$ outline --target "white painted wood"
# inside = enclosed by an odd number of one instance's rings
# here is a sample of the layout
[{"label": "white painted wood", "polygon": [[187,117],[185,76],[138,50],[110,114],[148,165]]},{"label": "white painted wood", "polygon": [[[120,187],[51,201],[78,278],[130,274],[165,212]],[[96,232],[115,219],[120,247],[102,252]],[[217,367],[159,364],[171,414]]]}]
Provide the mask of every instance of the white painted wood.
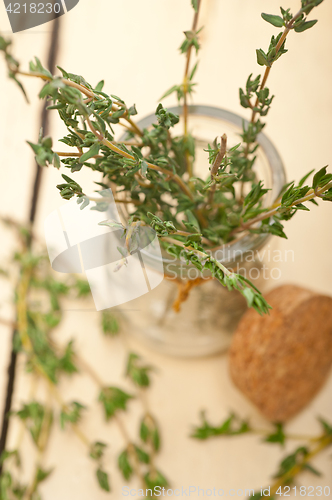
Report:
[{"label": "white painted wood", "polygon": [[[197,423],[199,409],[206,408],[212,421],[217,423],[232,409],[263,427],[267,425],[257,412],[232,385],[228,375],[226,357],[220,356],[197,360],[174,359],[147,351],[139,345],[132,346],[158,368],[148,399],[163,431],[163,447],[157,465],[169,478],[173,487],[228,488],[258,488],[272,483],[271,477],[277,462],[287,450],[261,444],[257,438],[250,436],[199,443],[188,438],[192,424]],[[82,1],[63,20],[59,64],[69,71],[80,73],[93,83],[105,78],[107,91],[124,97],[128,103],[135,103],[142,117],[154,110],[161,94],[173,84],[181,81],[184,59],[176,53],[183,37],[182,31],[191,27],[189,1],[161,0]],[[314,12],[319,21],[315,28],[302,34],[291,34],[287,43],[290,50],[272,70],[269,85],[276,97],[271,110],[266,131],[277,147],[285,162],[289,179],[297,179],[310,170],[331,163],[332,85],[331,28],[332,4],[326,1]],[[265,0],[223,2],[207,0],[201,19],[205,26],[195,102],[219,106],[242,114],[238,101],[238,86],[243,86],[249,73],[259,73],[255,60],[255,48],[266,48],[273,28],[259,18],[262,11],[278,12],[278,0],[270,0],[267,7]],[[32,102],[28,107],[18,91],[4,76],[4,64],[0,60],[0,151],[0,214],[14,217],[21,221],[27,220],[34,168],[32,154],[24,140],[36,140],[40,105],[36,96],[41,83],[30,80],[25,82]],[[332,258],[331,205],[322,202],[320,209],[313,207],[310,214],[299,213],[287,226],[288,239],[273,244],[283,252],[294,251],[294,263],[290,252],[286,261],[274,264],[281,270],[281,279],[269,281],[269,287],[287,282],[308,285],[321,292],[332,294]],[[96,486],[91,463],[83,446],[71,432],[55,430],[45,458],[45,467],[57,467],[42,489],[45,500],[107,498]],[[85,311],[68,311],[63,325],[57,334],[60,341],[75,337],[77,346],[106,383],[130,388],[123,376],[127,345],[123,338],[113,340],[102,338],[99,327],[100,315],[93,311],[93,303],[87,303]],[[71,382],[60,385],[64,400],[78,399],[90,406],[81,428],[92,438],[110,443],[105,466],[111,471],[112,498],[121,498],[122,479],[114,464],[123,444],[114,423],[105,424],[97,402],[98,390],[86,376],[74,376]],[[332,377],[309,406],[289,424],[290,432],[318,433],[317,414],[330,418],[332,411]],[[45,60],[49,26],[14,35],[15,52],[25,68],[34,54]],[[61,178],[58,171],[48,168],[44,173],[37,223],[38,234],[43,237],[43,221],[47,214],[62,203],[55,186]],[[2,410],[8,358],[10,329],[0,326],[0,412]],[[332,485],[328,451],[313,462],[326,473],[321,479],[304,473],[300,481],[306,485]],[[129,415],[123,416],[132,437],[138,434],[137,418],[141,411],[140,402],[131,402]],[[28,396],[29,383],[20,366],[15,395],[15,407]],[[1,316],[12,318],[8,287],[0,283]],[[13,247],[13,239],[1,226],[1,264]],[[34,459],[27,435],[22,443],[29,466],[24,471],[29,478]],[[93,186],[90,173],[84,172],[76,176],[87,190]],[[60,136],[63,127],[54,116],[52,123],[54,137]],[[0,3],[1,30],[9,31],[2,2]],[[17,425],[10,429],[10,444],[16,441]],[[291,0],[287,3],[296,12],[299,1]],[[171,97],[164,104],[175,104]],[[134,480],[129,486],[138,487]]]}]

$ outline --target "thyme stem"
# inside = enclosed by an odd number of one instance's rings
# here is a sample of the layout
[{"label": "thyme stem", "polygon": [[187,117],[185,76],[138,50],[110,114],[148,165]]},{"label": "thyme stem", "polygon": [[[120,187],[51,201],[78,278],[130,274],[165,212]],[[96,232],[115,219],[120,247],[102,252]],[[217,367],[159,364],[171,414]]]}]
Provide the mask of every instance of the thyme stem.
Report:
[{"label": "thyme stem", "polygon": [[[66,406],[62,400],[60,395],[55,386],[43,368],[38,362],[38,358],[34,355],[34,349],[28,333],[27,306],[27,299],[32,270],[30,266],[22,271],[22,276],[17,289],[17,325],[22,344],[25,349],[27,354],[32,356],[35,366],[34,366],[37,373],[48,382],[51,389],[54,395],[62,408],[65,410]],[[71,423],[73,429],[76,434],[86,445],[90,447],[90,444],[88,439],[81,431],[76,424]]]},{"label": "thyme stem", "polygon": [[211,180],[214,181],[214,182],[210,189],[208,197],[208,204],[212,206],[214,196],[216,189],[216,184],[214,180],[215,175],[218,173],[218,170],[223,159],[226,153],[227,145],[227,137],[224,133],[221,137],[221,145],[218,153],[212,165],[211,170]]},{"label": "thyme stem", "polygon": [[[84,86],[72,81],[67,79],[61,78],[64,84],[70,87],[74,88],[78,90],[87,97],[92,100],[99,97],[92,91],[91,91]],[[21,76],[34,77],[40,78],[47,81],[51,81],[51,78],[43,74],[35,72],[25,72],[16,70],[15,73],[21,75]],[[121,118],[125,119],[131,126],[134,132],[139,136],[143,136],[143,133],[130,117],[128,119],[128,114],[126,111]],[[112,106],[112,111],[117,111],[117,108]],[[116,101],[114,102],[119,106],[122,104]]]},{"label": "thyme stem", "polygon": [[[193,46],[191,44],[187,50],[186,57],[186,62],[184,75],[183,82],[183,109],[184,131],[184,137],[187,138],[188,136],[188,106],[187,102],[188,92],[188,79],[190,64],[192,50]],[[201,0],[197,0],[197,9],[195,12],[192,27],[192,32],[195,34],[197,30],[200,6],[201,6]],[[186,150],[185,154],[187,169],[190,178],[193,174],[192,168],[192,164],[188,150]]]},{"label": "thyme stem", "polygon": [[205,252],[203,252],[194,248],[190,246],[187,246],[183,243],[179,241],[172,238],[166,237],[160,237],[160,240],[165,241],[183,248],[186,250],[191,251],[201,258],[213,260],[215,263],[222,271],[225,275],[229,276],[233,273],[229,270],[225,266]]},{"label": "thyme stem", "polygon": [[277,480],[271,487],[270,493],[269,497],[273,497],[276,493],[279,487],[283,486],[287,484],[293,480],[295,476],[299,474],[303,469],[310,461],[313,458],[323,450],[328,447],[332,445],[332,435],[323,435],[320,441],[308,454],[304,456],[301,462],[295,465],[288,471],[279,478]]},{"label": "thyme stem", "polygon": [[[174,180],[179,186],[184,193],[192,200],[193,198],[193,194],[185,183],[180,176],[167,169],[158,166],[148,162],[146,162],[149,169],[162,173],[168,176]],[[91,122],[88,116],[86,119],[90,129],[96,136],[100,141],[103,144],[116,153],[128,159],[135,160],[134,156],[133,156],[126,152],[120,149],[100,134],[95,128]]]},{"label": "thyme stem", "polygon": [[[132,459],[134,470],[142,485],[145,489],[145,481],[141,471],[140,464],[138,460],[136,452],[133,444],[131,441],[123,422],[119,416],[119,415],[115,413],[114,416],[115,421],[126,444],[128,452]],[[81,356],[75,355],[75,358],[77,361],[99,388],[101,390],[105,389],[105,384],[99,376],[91,366]]]},{"label": "thyme stem", "polygon": [[[303,441],[317,442],[317,441],[321,440],[322,436],[316,437],[318,436],[310,436],[306,435],[294,434],[290,433],[289,435],[288,432],[285,436],[285,439],[289,439]],[[267,430],[263,429],[250,429],[250,431],[248,432],[255,434],[268,436],[271,432]]]},{"label": "thyme stem", "polygon": [[[291,31],[292,27],[296,21],[301,15],[303,11],[300,9],[287,24],[283,33],[277,45],[276,46],[276,55],[277,55],[285,40],[289,32]],[[260,86],[260,90],[264,90],[269,75],[271,70],[272,65],[266,67],[264,75]],[[257,97],[254,105],[252,109],[252,112],[251,123],[254,123],[257,112],[254,108],[258,106],[259,101]]]},{"label": "thyme stem", "polygon": [[[276,214],[281,206],[281,202],[279,202],[273,206],[265,212],[252,219],[251,219],[244,223],[239,227],[235,228],[230,234],[231,235],[241,232],[249,228],[256,223],[271,217]],[[293,207],[300,204],[304,203],[319,196],[326,191],[332,188],[332,181],[319,189],[313,190],[315,189],[310,189],[307,194],[303,197],[295,201],[289,208]]]}]

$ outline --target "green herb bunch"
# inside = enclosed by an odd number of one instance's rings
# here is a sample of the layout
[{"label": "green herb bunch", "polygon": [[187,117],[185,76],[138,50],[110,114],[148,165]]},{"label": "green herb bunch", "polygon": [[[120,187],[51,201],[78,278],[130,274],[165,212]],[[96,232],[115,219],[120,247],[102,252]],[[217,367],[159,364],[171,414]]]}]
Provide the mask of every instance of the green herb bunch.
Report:
[{"label": "green herb bunch", "polygon": [[[321,433],[316,436],[310,436],[295,434],[289,434],[285,431],[284,424],[279,423],[275,423],[273,430],[258,429],[251,425],[248,420],[244,420],[234,413],[232,413],[219,425],[215,426],[208,422],[203,411],[201,415],[201,426],[194,427],[191,437],[200,440],[206,440],[210,438],[221,437],[232,437],[245,434],[257,434],[262,436],[262,441],[271,444],[278,444],[283,447],[290,441],[299,441],[306,444],[296,447],[294,451],[283,458],[280,463],[276,472],[273,476],[274,482],[269,488],[262,488],[255,493],[252,489],[249,494],[249,498],[270,498],[274,500],[290,493],[299,494],[305,496],[314,492],[315,488],[302,486],[297,483],[298,476],[303,472],[307,471],[317,476],[322,476],[321,472],[311,465],[312,460],[322,451],[332,446],[332,425],[325,420],[319,417],[318,419],[321,429]],[[316,489],[316,495],[321,496],[323,487],[319,485]]]},{"label": "green herb bunch", "polygon": [[[257,49],[257,63],[265,69],[263,74],[249,76],[243,89],[239,90],[240,104],[251,112],[250,121],[244,121],[240,144],[228,149],[226,135],[220,130],[221,138],[212,139],[206,150],[206,177],[200,178],[195,173],[195,156],[196,142],[190,131],[188,99],[194,92],[197,63],[191,61],[200,48],[200,28],[198,24],[201,0],[192,0],[194,18],[191,30],[187,31],[179,52],[185,56],[185,68],[183,82],[168,89],[163,98],[174,93],[182,109],[183,133],[178,132],[179,117],[159,104],[155,112],[156,122],[149,128],[140,129],[134,121],[137,111],[134,105],[129,106],[119,97],[104,91],[104,81],[92,86],[81,76],[70,73],[59,67],[63,76],[53,76],[37,58],[30,65],[30,73],[22,72],[17,61],[11,57],[9,43],[1,38],[0,45],[8,64],[9,75],[17,81],[19,76],[40,77],[45,83],[39,97],[49,101],[49,110],[56,110],[67,129],[67,135],[59,140],[67,146],[67,151],[54,151],[51,137],[40,137],[37,144],[29,143],[40,166],[52,164],[58,169],[63,166],[72,175],[62,174],[63,182],[57,186],[62,197],[67,200],[75,197],[83,210],[91,202],[83,189],[74,179],[74,173],[88,167],[102,179],[96,183],[102,189],[111,188],[124,216],[124,226],[128,228],[142,224],[152,227],[156,232],[165,251],[185,260],[200,271],[209,270],[214,278],[230,290],[237,289],[246,299],[248,304],[262,314],[268,312],[269,306],[254,285],[244,277],[233,272],[213,257],[213,250],[243,236],[247,232],[258,234],[272,234],[286,239],[283,222],[292,218],[298,210],[309,210],[307,201],[315,204],[318,197],[326,201],[332,201],[332,174],[328,174],[325,166],[315,174],[311,183],[306,183],[311,172],[299,181],[287,184],[270,207],[264,203],[268,191],[255,173],[257,137],[264,127],[264,119],[275,100],[267,86],[268,77],[275,62],[286,53],[286,38],[290,32],[300,33],[312,27],[317,22],[306,18],[323,0],[301,0],[301,6],[296,15],[281,7],[281,15],[262,14],[262,18],[280,31],[272,36],[267,50]],[[117,140],[117,129],[122,126],[126,132],[126,140]],[[105,211],[105,203],[99,202],[96,208]]]},{"label": "green herb bunch", "polygon": [[[19,419],[21,426],[13,447],[5,449],[0,458],[2,470],[0,476],[0,500],[40,500],[40,484],[48,478],[54,468],[45,465],[45,453],[53,428],[57,425],[65,432],[73,432],[82,443],[95,471],[96,479],[101,489],[107,492],[111,491],[111,482],[109,472],[109,458],[105,453],[109,444],[84,433],[81,427],[81,421],[87,419],[91,409],[78,400],[64,401],[58,383],[85,372],[92,380],[97,388],[96,398],[99,402],[106,421],[116,426],[124,442],[124,449],[120,451],[116,465],[120,470],[125,481],[129,481],[134,475],[144,490],[156,486],[165,487],[169,483],[156,466],[156,457],[162,444],[158,424],[149,407],[146,393],[151,383],[151,366],[145,364],[136,353],[128,353],[128,360],[124,376],[131,381],[132,389],[129,393],[114,384],[105,383],[91,365],[79,354],[73,339],[63,346],[56,340],[56,330],[63,318],[63,300],[83,300],[90,291],[88,283],[74,276],[68,277],[66,281],[58,281],[50,271],[46,254],[32,249],[35,244],[30,230],[6,218],[5,223],[16,230],[20,243],[19,247],[8,266],[10,272],[0,269],[1,279],[9,279],[19,276],[15,292],[15,303],[16,319],[13,324],[0,317],[0,323],[14,328],[14,349],[24,362],[26,371],[29,375],[31,387],[26,400],[6,416],[10,419]],[[132,440],[121,415],[129,410],[128,406],[133,398],[140,400],[142,409],[136,439]],[[22,438],[29,433],[36,455],[28,458],[36,463],[30,481],[23,478],[24,455],[21,451]],[[115,314],[105,310],[102,317],[102,329],[105,335],[114,336],[120,331],[121,321]],[[39,386],[45,387],[46,397],[40,397]]]}]

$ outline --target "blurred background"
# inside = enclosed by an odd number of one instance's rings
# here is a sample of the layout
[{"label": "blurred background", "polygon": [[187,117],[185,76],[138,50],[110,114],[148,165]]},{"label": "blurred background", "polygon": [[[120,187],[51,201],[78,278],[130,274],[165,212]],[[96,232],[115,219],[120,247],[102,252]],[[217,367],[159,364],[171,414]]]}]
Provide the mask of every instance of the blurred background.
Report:
[{"label": "blurred background", "polygon": [[[285,452],[277,447],[263,446],[255,436],[245,436],[229,440],[213,440],[202,443],[189,439],[191,426],[198,423],[199,410],[207,408],[212,421],[219,422],[232,410],[255,421],[260,428],[267,423],[233,385],[229,377],[226,356],[220,355],[196,360],[178,359],[161,355],[134,344],[135,349],[157,368],[148,399],[162,429],[163,444],[158,463],[174,488],[194,484],[204,488],[258,488],[270,484],[275,465]],[[130,105],[135,103],[140,118],[154,111],[161,95],[170,87],[181,82],[184,69],[184,58],[178,51],[185,30],[191,29],[192,11],[189,0],[81,0],[77,7],[60,18],[59,50],[56,63],[67,71],[81,75],[93,85],[104,78],[106,92],[121,96]],[[332,4],[327,0],[309,16],[319,21],[316,27],[301,34],[291,33],[287,40],[288,52],[273,68],[267,85],[276,96],[267,120],[265,132],[276,146],[285,164],[288,180],[297,180],[309,171],[332,163],[331,135],[332,125],[332,32],[331,28]],[[239,103],[238,92],[250,73],[259,74],[255,52],[256,47],[266,50],[271,34],[279,32],[260,18],[261,12],[279,13],[279,1],[249,0],[204,0],[199,24],[204,26],[194,102],[220,107],[244,115]],[[37,142],[42,104],[37,97],[42,82],[23,78],[30,100],[29,106],[15,84],[7,78],[5,63],[0,59],[0,152],[0,215],[24,223],[28,221],[35,171],[33,155],[26,141]],[[311,213],[300,213],[286,225],[287,240],[270,242],[285,255],[286,250],[293,250],[294,257],[278,262],[281,278],[268,282],[268,289],[284,283],[294,283],[332,296],[332,256],[331,205],[322,201],[319,208],[312,206]],[[131,348],[133,341],[122,336],[109,340],[100,334],[100,314],[93,310],[93,302],[87,298],[86,310],[67,310],[64,322],[57,335],[62,342],[74,337],[79,350],[98,370],[100,377],[126,389],[128,383],[123,377],[128,341]],[[89,458],[73,433],[55,430],[45,457],[48,467],[56,466],[55,471],[41,488],[47,500],[78,498],[82,500],[107,497],[95,483]],[[30,59],[37,55],[46,66],[52,27],[52,22],[12,36],[4,5],[0,2],[0,33],[13,39],[13,53],[27,71]],[[106,425],[100,412],[96,410],[81,422],[86,435],[110,443],[106,463],[111,463],[112,489],[111,498],[120,498],[123,481],[114,464],[123,444],[114,424]],[[315,415],[332,416],[332,377],[308,407],[289,423],[289,431],[319,433]],[[62,203],[55,185],[61,181],[61,172],[51,168],[44,169],[37,208],[35,230],[42,240],[44,218]],[[96,390],[91,381],[83,375],[60,387],[65,400],[77,397],[89,407],[96,400]],[[11,329],[0,324],[0,412],[2,416],[6,394],[7,372],[11,347]],[[328,450],[315,460],[325,477],[318,478],[304,474],[301,479],[303,485],[332,485],[331,466]],[[13,319],[10,285],[0,282],[1,317]],[[8,231],[0,227],[0,262],[14,250],[15,240]],[[19,362],[14,395],[14,404],[26,398],[28,386]],[[140,410],[138,402],[131,402],[131,412],[123,415],[131,435],[137,435],[137,416]],[[63,128],[55,112],[50,117],[50,132],[54,138],[62,136]],[[84,191],[92,188],[94,179],[89,171],[79,174]],[[299,0],[290,0],[282,6],[296,12],[299,7]],[[16,430],[14,424],[9,431],[8,442],[13,441]],[[172,96],[163,101],[165,106],[177,104]],[[28,437],[23,443],[28,457],[30,452]]]}]

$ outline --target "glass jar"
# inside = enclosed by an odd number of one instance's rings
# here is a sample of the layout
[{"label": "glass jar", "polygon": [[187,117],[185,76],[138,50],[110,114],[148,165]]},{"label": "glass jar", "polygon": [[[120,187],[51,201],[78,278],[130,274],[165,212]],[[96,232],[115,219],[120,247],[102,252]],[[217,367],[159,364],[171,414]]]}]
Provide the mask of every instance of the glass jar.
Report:
[{"label": "glass jar", "polygon": [[[127,304],[122,310],[127,320],[127,331],[149,347],[166,354],[187,357],[195,357],[209,355],[225,350],[229,346],[232,335],[241,317],[247,309],[246,301],[238,291],[229,292],[218,281],[211,278],[208,272],[200,273],[194,266],[186,264],[184,260],[177,259],[163,251],[163,262],[165,278],[157,288]],[[195,175],[205,178],[208,173],[207,153],[203,151],[214,139],[226,132],[228,148],[240,142],[243,118],[231,112],[210,106],[192,105],[189,109],[189,128],[196,141]],[[263,262],[256,258],[256,253],[269,240],[269,235],[248,234],[243,235],[231,243],[213,250],[213,256],[227,267],[247,276],[260,290],[264,290]],[[264,180],[264,186],[270,189],[264,202],[265,206],[269,206],[276,199],[285,183],[285,173],[282,161],[277,151],[265,134],[260,133],[257,140],[259,147],[256,153],[257,157],[254,168],[258,178]],[[137,123],[142,128],[147,128],[156,120],[153,113]],[[157,268],[156,256],[145,254],[151,268]],[[181,118],[173,133],[182,133],[183,127]],[[172,107],[167,110],[181,115],[181,107]]]}]

